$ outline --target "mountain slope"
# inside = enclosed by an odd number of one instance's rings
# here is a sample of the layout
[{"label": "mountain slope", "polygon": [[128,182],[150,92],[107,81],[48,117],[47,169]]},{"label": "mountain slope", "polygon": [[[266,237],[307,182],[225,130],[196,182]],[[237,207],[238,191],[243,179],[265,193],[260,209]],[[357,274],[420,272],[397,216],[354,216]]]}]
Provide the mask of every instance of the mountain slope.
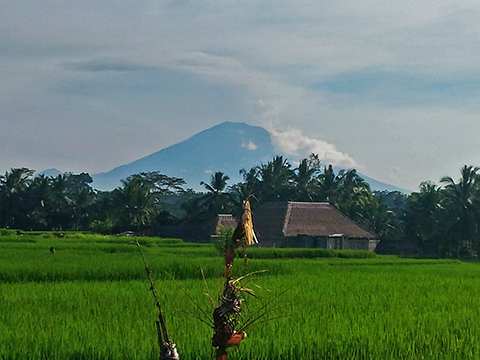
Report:
[{"label": "mountain slope", "polygon": [[360,173],[359,174],[368,184],[369,182],[370,187],[372,190],[383,191],[389,191],[387,192],[397,191],[402,192],[406,194],[410,193],[410,191],[385,183],[379,181]]},{"label": "mountain slope", "polygon": [[63,174],[62,172],[55,168],[50,168],[36,173],[35,176],[39,176],[42,175],[46,177],[56,177],[59,175]]},{"label": "mountain slope", "polygon": [[[201,191],[200,181],[209,182],[211,174],[220,171],[230,177],[230,185],[242,180],[238,172],[243,168],[247,169],[270,160],[276,155],[281,155],[276,152],[272,144],[270,134],[262,127],[248,125],[244,123],[225,122],[221,124],[205,130],[182,142],[171,146],[128,164],[120,166],[106,173],[93,174],[93,187],[100,190],[110,190],[121,185],[121,180],[133,174],[143,172],[158,171],[169,176],[183,178],[187,183],[186,187]],[[371,186],[373,190],[401,191],[408,192],[394,186],[386,184],[360,174]]]},{"label": "mountain slope", "polygon": [[242,123],[226,122],[203,131],[187,140],[164,149],[126,165],[120,166],[108,172],[92,175],[94,180],[93,187],[102,190],[109,190],[121,185],[120,180],[125,178],[132,174],[141,172],[158,171],[172,177],[181,177],[187,181],[187,186],[199,190],[201,181],[210,182],[210,175],[219,170],[230,177],[230,184],[240,181],[239,170],[243,168],[249,168],[269,160],[274,156],[274,152],[269,133],[263,128]]}]

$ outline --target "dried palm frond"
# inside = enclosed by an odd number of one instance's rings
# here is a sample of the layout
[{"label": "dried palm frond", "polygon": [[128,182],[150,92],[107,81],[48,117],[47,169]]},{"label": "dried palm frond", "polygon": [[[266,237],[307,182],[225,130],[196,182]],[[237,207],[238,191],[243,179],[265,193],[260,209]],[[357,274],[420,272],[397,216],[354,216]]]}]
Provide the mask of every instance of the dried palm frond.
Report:
[{"label": "dried palm frond", "polygon": [[200,268],[204,285],[205,287],[206,292],[205,294],[208,298],[213,309],[216,305],[214,300],[212,299],[211,295],[206,279],[204,272],[202,268]]},{"label": "dried palm frond", "polygon": [[169,279],[172,279],[176,285],[184,294],[195,306],[200,312],[203,315],[204,319],[201,319],[201,318],[197,316],[192,316],[194,317],[205,323],[211,327],[213,327],[213,323],[210,319],[209,315],[206,312],[195,300],[180,283],[173,278],[174,277],[167,273],[165,274],[171,278]]},{"label": "dried palm frond", "polygon": [[232,242],[234,247],[236,248],[240,246],[250,246],[258,243],[258,241],[253,228],[252,213],[249,201],[244,199],[243,204],[243,213],[241,217],[240,221],[235,230],[233,235]]},{"label": "dried palm frond", "polygon": [[[255,323],[260,323],[268,320],[272,320],[278,318],[287,317],[285,316],[280,316],[267,319],[263,321],[258,321],[272,312],[273,308],[278,308],[277,304],[277,300],[284,294],[285,294],[287,290],[283,291],[271,299],[258,309],[257,313],[249,317],[242,325],[238,330],[238,331],[242,332],[246,330]],[[287,305],[290,306],[292,305]]]},{"label": "dried palm frond", "polygon": [[262,273],[268,272],[268,270],[258,270],[244,275],[236,279],[229,280],[234,284],[238,283],[246,278],[251,276],[254,275]]}]

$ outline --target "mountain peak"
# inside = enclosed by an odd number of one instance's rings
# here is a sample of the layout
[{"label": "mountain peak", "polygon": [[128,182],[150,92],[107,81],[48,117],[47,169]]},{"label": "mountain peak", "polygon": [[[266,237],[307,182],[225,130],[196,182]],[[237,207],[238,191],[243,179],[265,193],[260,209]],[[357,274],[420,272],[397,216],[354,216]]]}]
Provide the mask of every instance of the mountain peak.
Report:
[{"label": "mountain peak", "polygon": [[94,182],[93,186],[102,190],[109,190],[121,185],[120,180],[124,179],[132,174],[141,172],[158,171],[169,176],[184,178],[187,183],[187,187],[200,188],[200,181],[209,181],[210,175],[217,171],[221,171],[230,177],[232,183],[240,181],[239,169],[252,167],[270,159],[275,155],[269,133],[262,127],[249,125],[245,123],[227,121],[203,131],[182,142],[163,149],[131,163],[120,166],[106,173],[92,175]]},{"label": "mountain peak", "polygon": [[[230,184],[234,184],[242,180],[239,174],[240,169],[248,169],[272,159],[275,155],[279,155],[272,144],[271,136],[264,128],[240,122],[226,121],[200,132],[186,140],[168,147],[128,164],[117,167],[109,172],[91,175],[94,180],[93,187],[102,190],[110,190],[121,185],[121,180],[135,173],[157,171],[169,176],[183,178],[186,182],[188,187],[197,190],[201,190],[200,181],[209,182],[211,175],[219,170],[230,177]],[[365,180],[372,185],[372,189],[393,191],[394,190],[404,191],[364,176]]]},{"label": "mountain peak", "polygon": [[64,173],[55,168],[50,168],[36,173],[36,176],[40,176],[43,175],[46,177],[56,177],[63,174]]}]

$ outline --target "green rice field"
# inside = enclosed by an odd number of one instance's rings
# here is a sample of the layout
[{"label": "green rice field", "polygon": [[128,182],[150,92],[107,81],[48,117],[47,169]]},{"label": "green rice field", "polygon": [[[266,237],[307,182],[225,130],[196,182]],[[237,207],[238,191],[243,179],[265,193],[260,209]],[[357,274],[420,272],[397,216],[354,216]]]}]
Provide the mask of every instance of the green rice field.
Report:
[{"label": "green rice field", "polygon": [[[257,298],[247,297],[243,305],[245,320],[265,314],[246,330],[248,335],[239,348],[230,350],[230,359],[379,359],[480,359],[480,264],[451,260],[399,258],[352,251],[338,252],[319,249],[253,249],[248,249],[249,262],[245,267],[241,258],[237,259],[232,272],[238,277],[254,271],[268,270],[245,278],[244,286],[255,290]],[[31,233],[15,235],[7,231],[0,232],[0,360],[39,359],[79,359],[159,359],[155,323],[157,313],[141,256],[129,237],[108,237],[70,233],[63,238],[56,238],[53,234]],[[138,238],[151,269],[165,314],[170,337],[177,345],[181,359],[214,359],[214,350],[211,345],[212,329],[198,318],[208,322],[213,311],[206,288],[215,300],[223,285],[223,259],[212,245],[188,244],[175,239]],[[200,269],[205,273],[205,284]],[[53,245],[55,253],[48,251]]]}]

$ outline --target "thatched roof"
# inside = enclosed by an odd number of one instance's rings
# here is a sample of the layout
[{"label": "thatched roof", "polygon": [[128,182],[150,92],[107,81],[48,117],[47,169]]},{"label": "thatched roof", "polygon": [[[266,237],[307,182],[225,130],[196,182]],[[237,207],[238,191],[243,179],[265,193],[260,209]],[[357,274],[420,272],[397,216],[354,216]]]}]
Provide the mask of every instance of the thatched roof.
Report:
[{"label": "thatched roof", "polygon": [[324,237],[338,236],[342,235],[349,238],[366,239],[375,239],[376,235],[359,226],[359,225],[326,202],[268,202],[253,211],[253,217],[254,229],[259,237],[279,238],[282,237],[295,237],[301,235]]},{"label": "thatched roof", "polygon": [[231,214],[218,214],[218,217],[214,220],[216,221],[215,225],[216,227],[220,226],[229,227],[233,227],[235,228],[237,226],[238,222]]}]

